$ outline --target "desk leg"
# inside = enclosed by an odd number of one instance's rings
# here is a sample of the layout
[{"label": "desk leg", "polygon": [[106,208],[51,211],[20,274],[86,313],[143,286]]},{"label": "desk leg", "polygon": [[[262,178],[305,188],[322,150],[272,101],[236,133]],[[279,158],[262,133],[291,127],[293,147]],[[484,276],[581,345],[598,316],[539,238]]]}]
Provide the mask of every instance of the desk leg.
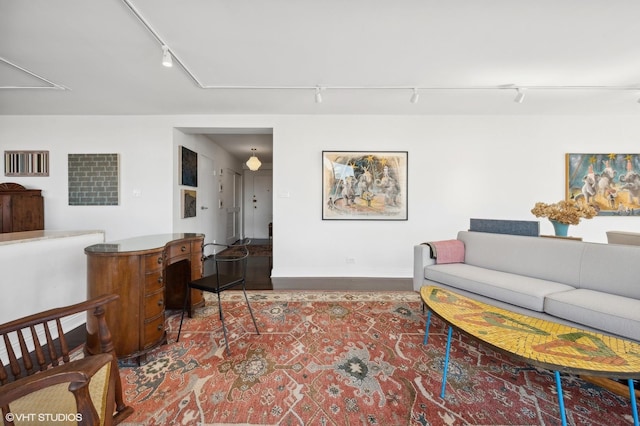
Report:
[{"label": "desk leg", "polygon": [[441,391],[441,398],[443,398],[444,399],[448,368],[450,348],[451,344],[452,332],[452,327],[450,326],[449,325],[448,336],[444,365],[444,369],[443,376]]},{"label": "desk leg", "polygon": [[430,324],[431,315],[431,311],[430,310],[427,312],[427,316],[425,330],[425,335],[423,341],[423,345],[426,345],[428,341],[428,336]]},{"label": "desk leg", "polygon": [[628,379],[628,384],[630,392],[631,403],[631,407],[633,415],[634,422],[634,426],[639,426],[639,420],[637,406],[635,393],[634,388],[634,380],[632,379]]},{"label": "desk leg", "polygon": [[566,419],[565,409],[564,405],[562,388],[560,378],[560,374],[557,370],[553,373],[555,374],[555,378],[558,396],[559,408],[561,416],[562,424],[562,426],[567,426]]}]

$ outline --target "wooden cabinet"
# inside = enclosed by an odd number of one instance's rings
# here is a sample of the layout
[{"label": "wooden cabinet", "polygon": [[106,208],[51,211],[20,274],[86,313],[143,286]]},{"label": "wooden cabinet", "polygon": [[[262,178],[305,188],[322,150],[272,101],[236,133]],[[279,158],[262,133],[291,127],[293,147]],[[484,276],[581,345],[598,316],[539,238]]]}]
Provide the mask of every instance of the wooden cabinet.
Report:
[{"label": "wooden cabinet", "polygon": [[[202,248],[204,236],[200,234],[168,234],[141,237],[93,245],[85,248],[87,259],[87,298],[110,293],[120,294],[120,299],[107,307],[106,318],[111,331],[114,348],[118,357],[126,363],[143,363],[148,351],[166,342],[165,317],[165,309],[182,309],[188,281],[202,277]],[[201,291],[192,290],[191,303],[188,307],[189,316],[195,308],[204,305],[204,299]],[[90,352],[94,351],[92,336],[97,334],[96,325],[87,320],[88,348]]]},{"label": "wooden cabinet", "polygon": [[34,189],[27,189],[23,186],[15,183],[0,183],[0,233],[19,232],[25,231],[44,230],[44,201],[40,190]]}]

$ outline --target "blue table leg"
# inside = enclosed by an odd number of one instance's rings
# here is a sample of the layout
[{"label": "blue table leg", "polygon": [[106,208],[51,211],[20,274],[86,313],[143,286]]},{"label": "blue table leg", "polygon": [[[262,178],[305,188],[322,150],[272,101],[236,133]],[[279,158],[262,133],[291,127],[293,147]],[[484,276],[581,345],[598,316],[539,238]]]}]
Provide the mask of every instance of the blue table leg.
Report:
[{"label": "blue table leg", "polygon": [[634,426],[639,426],[639,420],[636,399],[634,387],[634,383],[633,379],[628,379],[628,386],[630,391],[631,405],[633,416],[634,422]]},{"label": "blue table leg", "polygon": [[453,327],[449,326],[448,335],[445,358],[444,367],[443,377],[441,391],[441,398],[444,398],[447,376],[450,348],[451,344],[452,332],[452,328]]},{"label": "blue table leg", "polygon": [[426,345],[428,341],[428,336],[430,324],[431,315],[431,311],[428,311],[427,316],[426,324],[425,329],[425,335],[423,340],[423,344]]},{"label": "blue table leg", "polygon": [[561,416],[562,424],[564,426],[568,425],[567,424],[566,419],[565,408],[563,398],[562,388],[560,378],[560,374],[557,370],[553,373],[555,374],[555,378],[558,396],[559,408]]}]

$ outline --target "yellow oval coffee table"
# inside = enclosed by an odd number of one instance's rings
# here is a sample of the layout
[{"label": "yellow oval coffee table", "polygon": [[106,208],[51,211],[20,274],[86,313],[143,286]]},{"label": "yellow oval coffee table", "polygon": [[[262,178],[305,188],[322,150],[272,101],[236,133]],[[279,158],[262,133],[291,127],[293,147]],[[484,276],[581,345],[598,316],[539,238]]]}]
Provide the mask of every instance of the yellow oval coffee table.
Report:
[{"label": "yellow oval coffee table", "polygon": [[562,423],[566,426],[566,417],[559,372],[628,379],[634,425],[639,426],[638,414],[633,379],[640,378],[640,345],[623,339],[579,329],[513,312],[483,303],[435,286],[423,286],[420,291],[422,299],[428,309],[425,331],[424,344],[428,343],[428,331],[432,312],[449,325],[441,393],[444,399],[451,340],[453,327],[497,351],[534,366],[554,371]]}]

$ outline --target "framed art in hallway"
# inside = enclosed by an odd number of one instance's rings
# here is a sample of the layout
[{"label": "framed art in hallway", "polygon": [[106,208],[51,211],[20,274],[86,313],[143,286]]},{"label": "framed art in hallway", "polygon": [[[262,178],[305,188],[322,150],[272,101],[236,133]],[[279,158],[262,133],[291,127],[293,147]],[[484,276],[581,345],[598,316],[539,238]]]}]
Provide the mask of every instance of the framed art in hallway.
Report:
[{"label": "framed art in hallway", "polygon": [[197,174],[198,170],[197,165],[197,153],[183,146],[180,146],[179,149],[180,158],[179,162],[180,166],[180,184],[186,186],[197,187],[198,185]]},{"label": "framed art in hallway", "polygon": [[195,190],[187,190],[183,189],[182,191],[182,218],[186,218],[195,217],[196,213],[197,195]]},{"label": "framed art in hallway", "polygon": [[407,220],[407,183],[408,151],[322,151],[322,166],[322,220]]},{"label": "framed art in hallway", "polygon": [[565,186],[567,199],[583,200],[596,208],[599,216],[640,216],[640,154],[618,153],[568,153],[566,157],[566,177]]}]

